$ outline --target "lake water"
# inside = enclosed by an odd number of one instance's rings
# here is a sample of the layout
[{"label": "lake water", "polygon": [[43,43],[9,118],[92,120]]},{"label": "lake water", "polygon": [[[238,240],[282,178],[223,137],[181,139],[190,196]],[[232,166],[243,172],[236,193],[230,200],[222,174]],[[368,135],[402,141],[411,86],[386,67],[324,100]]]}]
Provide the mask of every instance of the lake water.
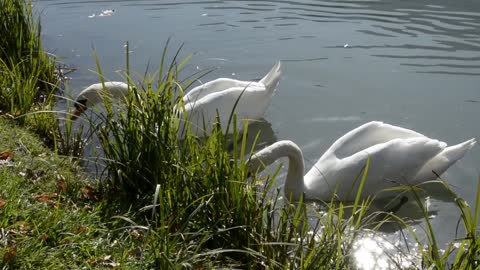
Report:
[{"label": "lake water", "polygon": [[[290,139],[300,145],[305,155],[308,169],[337,137],[367,121],[378,120],[413,129],[431,137],[440,139],[452,144],[480,135],[480,4],[478,0],[388,0],[316,1],[312,0],[290,1],[164,1],[118,0],[107,1],[39,0],[33,1],[42,18],[43,39],[48,50],[63,58],[64,63],[77,68],[69,85],[72,95],[91,83],[98,82],[92,48],[96,50],[104,72],[109,80],[122,80],[116,71],[124,69],[125,60],[124,43],[130,41],[132,69],[143,73],[150,62],[150,71],[156,70],[167,38],[172,37],[170,56],[184,42],[182,56],[194,54],[185,71],[185,77],[199,70],[215,68],[204,80],[220,77],[231,77],[241,79],[254,79],[262,77],[277,60],[282,60],[284,74],[276,94],[265,118],[271,125],[271,139]],[[477,146],[443,176],[458,194],[473,206],[480,165],[480,146]],[[442,245],[453,240],[459,213],[451,199],[441,193],[431,192],[428,202],[433,226]],[[399,213],[413,219],[420,235],[424,223],[416,214],[419,210],[413,204],[403,209]],[[100,16],[104,10],[115,10],[110,16]],[[384,234],[393,239],[395,232],[389,231]]]}]

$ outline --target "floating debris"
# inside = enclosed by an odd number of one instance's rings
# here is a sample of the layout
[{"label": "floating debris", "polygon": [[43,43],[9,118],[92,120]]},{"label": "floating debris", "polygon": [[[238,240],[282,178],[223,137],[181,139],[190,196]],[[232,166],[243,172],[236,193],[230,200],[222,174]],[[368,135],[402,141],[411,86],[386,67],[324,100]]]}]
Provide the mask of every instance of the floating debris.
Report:
[{"label": "floating debris", "polygon": [[[108,16],[112,16],[115,12],[115,10],[113,9],[107,9],[105,10],[101,10],[103,11],[99,14],[98,15],[100,17]],[[89,18],[95,18],[97,15],[95,13],[92,13],[92,14],[87,17]]]},{"label": "floating debris", "polygon": [[108,10],[103,10],[102,13],[99,14],[99,16],[112,16],[114,14],[115,10],[113,9],[106,9]]}]

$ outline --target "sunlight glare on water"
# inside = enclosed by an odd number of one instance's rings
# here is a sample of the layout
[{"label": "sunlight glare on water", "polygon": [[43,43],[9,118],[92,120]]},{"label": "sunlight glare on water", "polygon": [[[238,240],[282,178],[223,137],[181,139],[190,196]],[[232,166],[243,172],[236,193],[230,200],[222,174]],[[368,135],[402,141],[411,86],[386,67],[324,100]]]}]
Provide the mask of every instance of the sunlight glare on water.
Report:
[{"label": "sunlight glare on water", "polygon": [[353,255],[357,269],[366,270],[375,270],[402,269],[406,269],[412,266],[415,258],[411,255],[403,254],[400,248],[395,246],[381,237],[370,235],[357,239],[353,245]]}]

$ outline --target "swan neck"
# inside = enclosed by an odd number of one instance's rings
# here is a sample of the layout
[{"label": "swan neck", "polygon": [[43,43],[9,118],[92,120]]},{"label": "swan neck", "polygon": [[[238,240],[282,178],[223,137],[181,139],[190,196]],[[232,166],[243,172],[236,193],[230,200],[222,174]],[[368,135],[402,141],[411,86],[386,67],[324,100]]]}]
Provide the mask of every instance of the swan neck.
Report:
[{"label": "swan neck", "polygon": [[294,147],[290,148],[287,156],[289,160],[288,170],[284,188],[287,199],[299,200],[303,192],[305,192],[304,175],[304,163],[302,151],[300,149],[296,144]]},{"label": "swan neck", "polygon": [[304,179],[303,175],[304,171],[304,164],[302,151],[296,144],[290,141],[279,141],[269,146],[255,154],[252,159],[257,161],[261,160],[266,166],[272,163],[276,160],[283,157],[287,157],[289,161],[287,176],[285,183],[285,194],[287,198],[296,200],[299,199],[304,191]]}]

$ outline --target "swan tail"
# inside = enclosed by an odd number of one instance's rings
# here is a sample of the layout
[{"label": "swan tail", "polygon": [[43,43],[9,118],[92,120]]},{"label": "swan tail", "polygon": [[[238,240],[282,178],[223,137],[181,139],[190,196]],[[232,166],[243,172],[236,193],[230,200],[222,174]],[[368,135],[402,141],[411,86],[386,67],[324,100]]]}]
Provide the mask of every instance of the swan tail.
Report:
[{"label": "swan tail", "polygon": [[414,180],[417,181],[424,181],[433,180],[437,178],[437,176],[442,174],[451,166],[457,161],[463,157],[476,143],[476,139],[474,138],[459,144],[447,147],[444,150],[427,162],[417,174]]},{"label": "swan tail", "polygon": [[445,158],[453,162],[454,162],[462,158],[466,153],[469,150],[476,144],[476,140],[477,139],[473,138],[472,139],[456,145],[448,147],[443,151],[440,154]]},{"label": "swan tail", "polygon": [[273,94],[279,82],[282,73],[281,68],[281,63],[279,60],[272,68],[259,82],[265,85],[266,91],[272,94]]}]

